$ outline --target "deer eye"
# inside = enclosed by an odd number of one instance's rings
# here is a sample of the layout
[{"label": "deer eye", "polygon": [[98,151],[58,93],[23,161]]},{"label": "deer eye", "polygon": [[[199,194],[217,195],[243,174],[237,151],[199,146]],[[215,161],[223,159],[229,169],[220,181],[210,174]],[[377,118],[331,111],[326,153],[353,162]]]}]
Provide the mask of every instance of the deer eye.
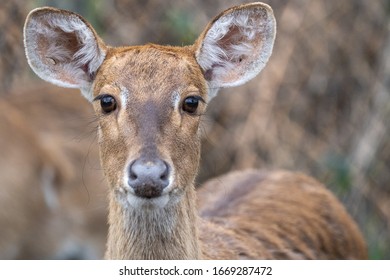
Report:
[{"label": "deer eye", "polygon": [[100,98],[100,104],[102,109],[104,113],[109,113],[113,111],[117,108],[117,104],[116,101],[114,97],[110,95],[105,95]]},{"label": "deer eye", "polygon": [[184,100],[182,106],[182,110],[190,114],[195,114],[199,105],[199,102],[203,100],[201,97],[197,96],[190,96],[185,99]]}]

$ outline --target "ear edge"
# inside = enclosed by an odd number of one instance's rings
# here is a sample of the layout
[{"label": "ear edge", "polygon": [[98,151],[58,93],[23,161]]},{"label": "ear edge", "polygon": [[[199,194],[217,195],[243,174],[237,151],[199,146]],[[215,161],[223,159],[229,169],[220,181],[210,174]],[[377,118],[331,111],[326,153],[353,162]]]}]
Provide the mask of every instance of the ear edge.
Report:
[{"label": "ear edge", "polygon": [[205,69],[204,65],[199,61],[203,48],[204,50],[205,39],[208,34],[216,22],[217,22],[224,17],[228,17],[231,15],[239,13],[248,10],[253,11],[256,9],[260,9],[266,12],[265,28],[266,32],[264,32],[264,46],[262,47],[262,51],[259,56],[259,60],[257,62],[258,66],[256,66],[257,70],[250,73],[251,74],[246,75],[245,79],[240,80],[229,83],[223,83],[223,85],[213,85],[218,87],[217,89],[213,88],[211,94],[214,97],[219,88],[226,87],[231,87],[241,85],[258,75],[265,66],[269,59],[272,53],[274,42],[276,35],[276,22],[272,8],[268,5],[264,3],[260,2],[256,2],[232,7],[222,12],[211,20],[208,24],[204,30],[200,35],[194,44],[195,54],[196,58],[206,78],[209,69]]},{"label": "ear edge", "polygon": [[[260,2],[254,2],[252,3],[244,4],[232,7],[229,8],[223,11],[216,16],[207,24],[205,28],[199,36],[194,44],[197,50],[201,47],[201,43],[206,35],[214,24],[221,18],[233,12],[235,12],[243,10],[257,7],[262,8],[266,10],[270,20],[274,22],[274,26],[276,27],[276,21],[274,17],[273,9],[267,4]],[[276,34],[276,29],[275,27],[274,34]]]},{"label": "ear edge", "polygon": [[[28,63],[37,76],[44,80],[61,87],[72,88],[79,88],[84,96],[89,100],[91,99],[90,94],[90,87],[93,81],[94,76],[103,62],[109,49],[98,35],[92,26],[80,15],[70,11],[49,7],[42,7],[31,10],[28,14],[23,28],[23,38],[25,49],[25,53]],[[49,62],[44,63],[41,59],[35,55],[38,52],[37,47],[31,44],[32,38],[37,35],[30,28],[34,25],[36,25],[39,20],[51,15],[57,18],[69,19],[74,18],[81,22],[87,29],[93,37],[96,43],[96,53],[89,57],[79,52],[74,53],[73,59],[78,60],[75,64],[80,67],[79,71],[81,72],[82,64],[90,64],[93,66],[89,69],[83,69],[89,80],[82,83],[76,83],[69,81],[64,81],[55,77],[55,76],[47,65],[49,63],[55,65],[56,61],[50,57],[46,57]],[[71,67],[68,65],[63,65],[64,70]]]}]

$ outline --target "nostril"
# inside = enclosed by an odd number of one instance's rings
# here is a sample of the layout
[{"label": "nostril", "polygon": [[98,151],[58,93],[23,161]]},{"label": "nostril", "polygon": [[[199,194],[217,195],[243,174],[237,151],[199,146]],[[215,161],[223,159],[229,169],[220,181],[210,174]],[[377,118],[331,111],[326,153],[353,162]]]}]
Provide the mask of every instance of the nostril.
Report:
[{"label": "nostril", "polygon": [[130,172],[129,176],[131,180],[137,180],[138,178],[138,177],[130,168]]},{"label": "nostril", "polygon": [[164,161],[162,162],[162,166],[161,173],[162,171],[160,178],[163,181],[168,181],[169,172],[169,168],[168,164]]},{"label": "nostril", "polygon": [[135,167],[136,161],[134,161],[130,164],[129,169],[129,179],[132,180],[137,180],[138,178],[136,171],[136,165]]}]

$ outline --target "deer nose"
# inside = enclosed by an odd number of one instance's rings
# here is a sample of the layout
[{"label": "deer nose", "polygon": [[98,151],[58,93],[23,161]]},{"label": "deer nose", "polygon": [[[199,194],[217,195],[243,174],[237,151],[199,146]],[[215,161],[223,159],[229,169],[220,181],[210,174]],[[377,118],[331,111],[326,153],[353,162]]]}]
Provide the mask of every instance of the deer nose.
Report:
[{"label": "deer nose", "polygon": [[145,198],[152,198],[159,197],[162,193],[164,189],[169,185],[169,166],[166,162],[162,160],[157,158],[152,160],[140,158],[135,160],[130,164],[129,169],[129,173],[128,184],[134,191],[137,196]]}]

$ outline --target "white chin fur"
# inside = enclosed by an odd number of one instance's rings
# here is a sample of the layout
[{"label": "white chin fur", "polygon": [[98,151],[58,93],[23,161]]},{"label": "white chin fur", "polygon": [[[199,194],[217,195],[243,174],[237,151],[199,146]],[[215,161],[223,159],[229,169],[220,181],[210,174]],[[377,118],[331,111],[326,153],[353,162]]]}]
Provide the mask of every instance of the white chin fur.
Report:
[{"label": "white chin fur", "polygon": [[147,198],[142,198],[134,195],[130,193],[128,193],[126,197],[126,201],[128,205],[129,206],[133,208],[140,209],[140,208],[147,209],[159,209],[163,208],[168,204],[169,200],[169,194],[164,194],[158,197],[149,199]]}]

